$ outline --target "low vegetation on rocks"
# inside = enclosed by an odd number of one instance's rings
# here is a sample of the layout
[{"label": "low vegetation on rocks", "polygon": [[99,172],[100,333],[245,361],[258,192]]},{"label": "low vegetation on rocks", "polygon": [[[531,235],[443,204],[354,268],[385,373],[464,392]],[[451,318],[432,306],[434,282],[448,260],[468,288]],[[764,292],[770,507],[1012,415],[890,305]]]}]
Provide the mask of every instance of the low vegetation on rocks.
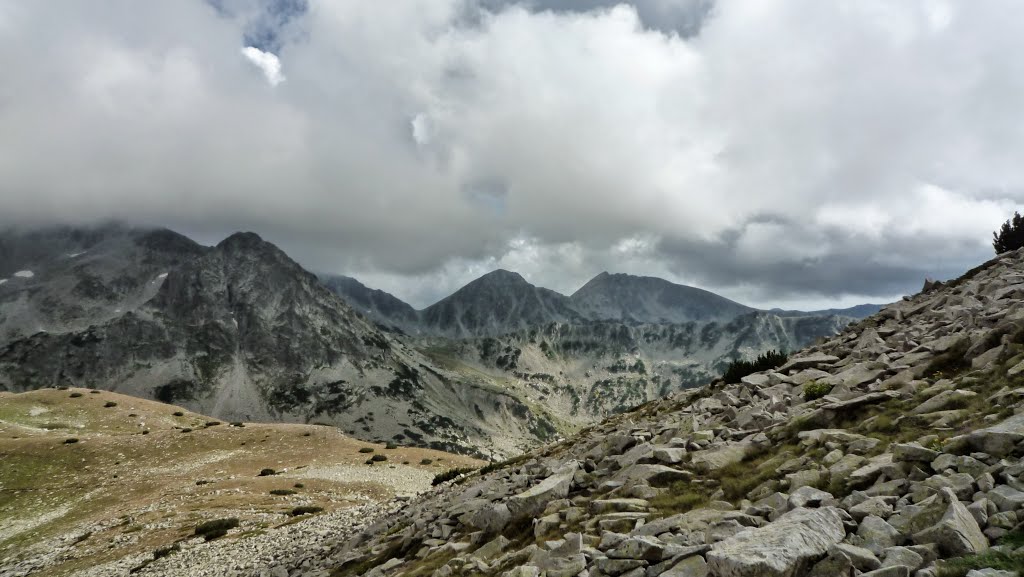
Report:
[{"label": "low vegetation on rocks", "polygon": [[222,519],[218,519],[205,522],[197,526],[193,535],[202,537],[207,541],[211,541],[227,534],[228,531],[239,526],[239,519],[235,518],[226,518]]}]

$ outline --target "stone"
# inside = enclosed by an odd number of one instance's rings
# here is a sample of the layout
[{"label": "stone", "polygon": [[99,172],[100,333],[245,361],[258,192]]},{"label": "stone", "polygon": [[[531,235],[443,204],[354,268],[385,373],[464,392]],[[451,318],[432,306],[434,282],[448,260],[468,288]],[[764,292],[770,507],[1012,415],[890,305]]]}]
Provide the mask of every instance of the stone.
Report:
[{"label": "stone", "polygon": [[476,511],[476,512],[463,517],[464,522],[469,526],[486,532],[492,534],[500,532],[511,521],[512,516],[507,506],[501,503],[484,506]]},{"label": "stone", "polygon": [[845,543],[839,543],[831,547],[829,555],[834,550],[849,558],[854,567],[860,571],[870,571],[880,567],[881,563],[875,555],[870,551],[866,549]]},{"label": "stone", "polygon": [[781,373],[786,373],[790,371],[799,371],[805,369],[816,369],[825,366],[830,366],[839,361],[839,357],[834,356],[821,353],[814,354],[791,358],[791,359],[777,370]]},{"label": "stone", "polygon": [[910,570],[904,566],[890,566],[877,569],[866,573],[862,573],[859,577],[910,577]]},{"label": "stone", "polygon": [[995,504],[1000,512],[1015,511],[1024,506],[1024,493],[1007,485],[998,485],[990,491],[986,493],[986,497]]},{"label": "stone", "polygon": [[694,555],[679,562],[668,570],[661,574],[661,577],[708,577],[708,565],[702,556]]},{"label": "stone", "polygon": [[704,472],[716,471],[727,466],[741,462],[746,455],[750,447],[749,443],[737,443],[724,445],[717,448],[692,453],[691,458],[691,465],[699,471]]},{"label": "stone", "polygon": [[866,517],[872,515],[887,520],[893,511],[893,506],[887,502],[886,497],[875,497],[870,497],[855,506],[849,508],[849,513],[855,520],[860,521]]},{"label": "stone", "polygon": [[835,500],[834,496],[830,493],[815,488],[811,486],[802,486],[792,492],[787,502],[791,508],[819,507],[823,505],[834,504]]},{"label": "stone", "polygon": [[885,551],[885,555],[882,563],[882,567],[902,566],[907,567],[909,571],[914,571],[921,567],[925,564],[924,557],[912,550],[906,547],[893,547]]},{"label": "stone", "polygon": [[655,537],[649,536],[633,536],[628,538],[621,543],[614,549],[607,552],[608,558],[629,559],[640,559],[651,562],[658,562],[664,560],[665,550],[665,544]]},{"label": "stone", "polygon": [[978,569],[972,570],[967,573],[966,577],[1019,577],[1019,573],[1014,571],[1001,570],[990,568]]},{"label": "stone", "polygon": [[531,565],[521,565],[503,573],[502,572],[502,577],[539,577],[541,572],[539,567]]},{"label": "stone", "polygon": [[624,485],[637,484],[642,484],[666,486],[679,481],[687,482],[693,478],[691,473],[663,465],[657,464],[635,464],[620,471],[613,477],[615,481]]},{"label": "stone", "polygon": [[858,526],[857,535],[860,545],[878,555],[889,548],[902,544],[904,539],[901,533],[882,518],[874,516],[869,516],[864,518]]},{"label": "stone", "polygon": [[619,559],[599,558],[594,563],[601,572],[612,577],[620,575],[641,567],[647,567],[647,562],[641,560],[629,559]]},{"label": "stone", "polygon": [[516,494],[509,498],[506,504],[512,518],[517,519],[532,517],[536,517],[542,513],[550,501],[567,497],[575,475],[576,467],[571,465],[570,470],[552,475],[524,492]]},{"label": "stone", "polygon": [[656,447],[653,451],[653,458],[658,461],[665,464],[677,464],[681,462],[687,453],[686,448],[672,447]]},{"label": "stone", "polygon": [[929,463],[936,459],[940,453],[926,448],[917,443],[895,443],[890,448],[896,461],[907,462],[922,462]]},{"label": "stone", "polygon": [[978,394],[972,391],[955,389],[941,392],[927,400],[911,411],[911,414],[918,415],[959,407],[977,395]]},{"label": "stone", "polygon": [[500,534],[499,536],[477,549],[473,555],[481,560],[488,561],[500,555],[509,544],[510,540]]},{"label": "stone", "polygon": [[707,555],[709,573],[718,577],[794,577],[802,574],[833,545],[840,542],[846,535],[841,510],[832,507],[817,509],[795,509],[765,527],[743,531],[715,545]]},{"label": "stone", "polygon": [[590,511],[594,514],[601,514],[613,512],[646,512],[649,506],[649,502],[643,499],[621,498],[615,499],[595,500],[590,503]]},{"label": "stone", "polygon": [[918,544],[935,543],[944,555],[955,556],[961,556],[980,552],[988,549],[988,539],[982,532],[975,519],[966,508],[957,498],[954,492],[948,488],[944,488],[940,490],[941,499],[949,506],[940,521],[935,525],[913,535],[914,542]]}]

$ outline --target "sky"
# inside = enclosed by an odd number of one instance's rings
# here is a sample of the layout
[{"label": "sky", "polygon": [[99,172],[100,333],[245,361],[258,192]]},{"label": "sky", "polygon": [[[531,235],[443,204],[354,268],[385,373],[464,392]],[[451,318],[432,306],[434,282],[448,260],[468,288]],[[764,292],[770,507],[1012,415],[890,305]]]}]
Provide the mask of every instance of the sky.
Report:
[{"label": "sky", "polygon": [[705,288],[757,307],[812,308],[887,301],[918,291],[925,277],[951,278],[991,257],[991,232],[1024,204],[1024,57],[1024,4],[1016,0],[904,0],[633,0],[410,0],[375,2],[350,0],[0,1],[0,226],[36,226],[117,220],[170,227],[208,243],[239,230],[256,231],[313,271],[348,274],[422,307],[495,267],[515,270],[535,284],[569,294],[602,270],[644,274]]}]

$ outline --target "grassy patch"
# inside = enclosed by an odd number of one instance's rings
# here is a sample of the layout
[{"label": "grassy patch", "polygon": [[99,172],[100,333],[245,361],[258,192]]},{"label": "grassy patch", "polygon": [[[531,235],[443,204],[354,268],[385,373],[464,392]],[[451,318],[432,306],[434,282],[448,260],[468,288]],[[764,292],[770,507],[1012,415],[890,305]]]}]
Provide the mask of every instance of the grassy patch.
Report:
[{"label": "grassy patch", "polygon": [[210,541],[226,535],[229,530],[239,526],[239,520],[236,518],[226,518],[205,522],[197,526],[194,533],[195,536],[202,536],[206,541]]}]

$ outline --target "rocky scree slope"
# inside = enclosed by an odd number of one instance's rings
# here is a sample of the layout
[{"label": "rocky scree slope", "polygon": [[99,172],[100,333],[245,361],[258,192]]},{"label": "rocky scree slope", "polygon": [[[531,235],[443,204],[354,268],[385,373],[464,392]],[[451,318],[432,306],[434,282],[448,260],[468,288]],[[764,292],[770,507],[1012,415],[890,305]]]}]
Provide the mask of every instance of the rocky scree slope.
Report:
[{"label": "rocky scree slope", "polygon": [[11,341],[0,349],[0,389],[19,391],[51,386],[93,386],[181,405],[226,420],[264,420],[334,424],[354,435],[371,440],[387,440],[454,451],[490,455],[511,454],[554,433],[552,425],[521,402],[495,387],[465,380],[433,365],[424,356],[369,323],[280,250],[251,233],[238,233],[171,270],[161,279],[153,297],[138,307],[82,329],[59,333],[41,332]]},{"label": "rocky scree slope", "polygon": [[[750,375],[733,384],[719,383],[652,403],[588,429],[571,439],[457,479],[333,546],[331,552],[294,552],[277,570],[280,575],[311,577],[352,575],[552,577],[589,576],[668,577],[948,576],[988,567],[1020,568],[1024,562],[1021,534],[1024,506],[1024,250],[1002,255],[944,287],[896,303],[822,344],[805,349],[778,369]],[[981,570],[971,575],[1013,575]]]}]

